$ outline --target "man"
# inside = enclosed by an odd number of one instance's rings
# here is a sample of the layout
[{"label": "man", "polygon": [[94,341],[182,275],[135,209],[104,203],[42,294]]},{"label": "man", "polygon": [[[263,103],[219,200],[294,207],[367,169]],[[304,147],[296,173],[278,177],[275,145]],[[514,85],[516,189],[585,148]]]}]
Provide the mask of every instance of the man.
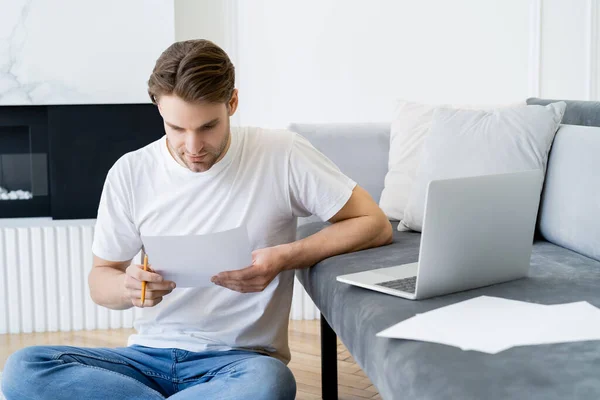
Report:
[{"label": "man", "polygon": [[[117,310],[143,306],[142,317],[134,323],[138,333],[131,336],[127,347],[114,349],[59,346],[30,347],[17,352],[8,359],[3,384],[7,399],[223,399],[294,399],[296,391],[295,379],[286,365],[290,358],[287,333],[295,269],[309,267],[330,256],[391,243],[392,226],[372,198],[302,137],[289,131],[252,128],[230,128],[229,120],[238,107],[238,93],[234,85],[234,68],[225,52],[207,40],[176,42],[159,57],[148,83],[150,97],[164,120],[166,135],[143,148],[122,156],[108,172],[100,201],[93,245],[94,263],[89,279],[92,298],[97,304]],[[221,273],[212,278],[213,288],[182,288],[131,261],[142,248],[141,235],[172,235],[207,234],[245,225],[253,250],[252,265],[240,270]],[[332,223],[320,232],[295,242],[297,217],[315,215]],[[144,304],[140,302],[142,281],[147,281]]]}]

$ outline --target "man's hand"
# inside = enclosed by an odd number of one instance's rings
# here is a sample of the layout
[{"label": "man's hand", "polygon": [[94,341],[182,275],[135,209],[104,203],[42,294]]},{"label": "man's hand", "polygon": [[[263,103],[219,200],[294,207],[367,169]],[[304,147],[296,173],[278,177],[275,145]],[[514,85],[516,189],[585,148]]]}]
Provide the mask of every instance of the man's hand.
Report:
[{"label": "man's hand", "polygon": [[232,271],[222,272],[211,278],[211,281],[216,284],[241,293],[258,292],[263,291],[285,267],[285,254],[283,246],[276,246],[256,250],[252,252],[252,265],[244,269]]},{"label": "man's hand", "polygon": [[[141,307],[151,307],[156,305],[161,302],[163,297],[171,292],[176,286],[174,282],[164,280],[160,274],[154,272],[148,267],[148,271],[144,271],[142,265],[136,264],[131,264],[126,270],[124,285],[125,287],[125,296],[134,306]],[[145,300],[143,306],[141,303],[141,295],[142,281],[146,281]]]}]

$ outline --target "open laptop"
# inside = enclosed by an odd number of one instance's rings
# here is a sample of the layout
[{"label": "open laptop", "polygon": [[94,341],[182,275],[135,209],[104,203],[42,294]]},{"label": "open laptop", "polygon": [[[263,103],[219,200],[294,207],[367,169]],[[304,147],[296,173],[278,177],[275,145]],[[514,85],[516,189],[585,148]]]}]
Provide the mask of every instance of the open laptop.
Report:
[{"label": "open laptop", "polygon": [[413,300],[428,298],[504,282],[525,277],[529,269],[535,226],[543,181],[543,173],[540,169],[521,172],[448,179],[431,181],[428,187],[418,262],[338,276],[337,281]]}]

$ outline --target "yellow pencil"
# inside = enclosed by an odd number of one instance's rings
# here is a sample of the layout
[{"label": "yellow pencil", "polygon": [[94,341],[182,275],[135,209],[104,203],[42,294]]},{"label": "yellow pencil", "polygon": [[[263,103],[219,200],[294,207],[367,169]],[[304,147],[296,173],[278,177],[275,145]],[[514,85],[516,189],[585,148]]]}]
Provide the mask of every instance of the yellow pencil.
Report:
[{"label": "yellow pencil", "polygon": [[[142,281],[141,298],[141,303],[142,307],[143,307],[145,300],[146,281]],[[143,267],[144,271],[147,271],[148,256],[145,254],[144,255],[144,262]]]}]

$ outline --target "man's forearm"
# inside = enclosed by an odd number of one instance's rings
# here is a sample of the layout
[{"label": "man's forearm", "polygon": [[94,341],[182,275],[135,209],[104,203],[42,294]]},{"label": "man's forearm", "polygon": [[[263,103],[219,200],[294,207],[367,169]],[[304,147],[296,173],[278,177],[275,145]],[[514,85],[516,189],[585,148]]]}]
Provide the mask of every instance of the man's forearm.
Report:
[{"label": "man's forearm", "polygon": [[132,307],[133,305],[130,300],[126,298],[124,288],[125,272],[116,269],[111,267],[95,266],[90,273],[88,278],[90,289],[90,293],[93,300],[96,304],[115,310],[124,310]]},{"label": "man's forearm", "polygon": [[345,220],[335,223],[316,233],[306,238],[284,245],[285,263],[284,269],[294,269],[311,267],[322,260],[335,255],[381,246],[391,243],[393,234],[390,222],[386,219],[375,216],[363,216]]}]

